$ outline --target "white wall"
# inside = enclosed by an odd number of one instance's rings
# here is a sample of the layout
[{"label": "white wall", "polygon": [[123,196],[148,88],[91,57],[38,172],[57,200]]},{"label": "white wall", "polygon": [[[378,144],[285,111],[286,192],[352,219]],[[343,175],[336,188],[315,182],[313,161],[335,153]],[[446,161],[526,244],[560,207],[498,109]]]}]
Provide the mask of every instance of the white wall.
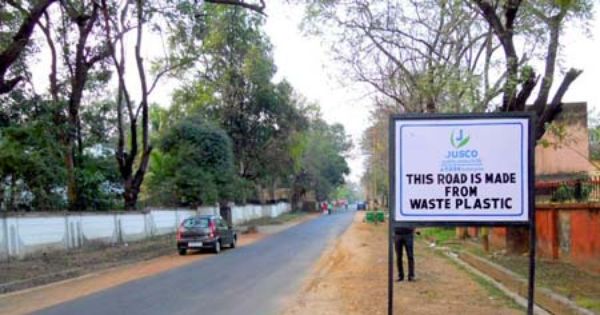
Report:
[{"label": "white wall", "polygon": [[[39,213],[0,218],[0,259],[6,259],[10,257],[22,257],[26,255],[50,250],[79,248],[87,243],[102,243],[109,244],[139,240],[153,236],[173,233],[183,220],[196,214],[219,214],[219,209],[215,207],[201,207],[196,210],[182,209],[151,209],[145,212],[101,213],[67,213],[63,214]],[[249,205],[232,207],[232,220],[235,225],[241,224],[249,220],[264,217],[274,217],[291,210],[289,203],[279,203],[272,205]]]}]

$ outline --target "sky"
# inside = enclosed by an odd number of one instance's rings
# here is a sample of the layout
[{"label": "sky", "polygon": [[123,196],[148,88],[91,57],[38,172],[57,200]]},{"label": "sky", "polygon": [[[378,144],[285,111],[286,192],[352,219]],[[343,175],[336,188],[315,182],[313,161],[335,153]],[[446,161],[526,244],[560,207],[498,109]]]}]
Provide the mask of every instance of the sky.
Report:
[{"label": "sky", "polygon": [[[340,83],[340,74],[328,52],[327,45],[323,45],[318,38],[304,36],[299,27],[303,13],[302,8],[282,1],[269,1],[267,8],[267,20],[265,30],[274,46],[274,57],[278,69],[277,78],[287,78],[298,92],[321,105],[324,118],[330,123],[337,122],[342,123],[347,131],[352,137],[355,147],[349,162],[351,169],[350,180],[358,182],[364,170],[364,160],[358,145],[361,135],[368,125],[370,100],[366,95],[370,93],[365,85]],[[588,113],[600,117],[600,29],[599,16],[597,12],[590,29],[592,37],[585,35],[577,28],[567,29],[562,38],[562,53],[559,70],[565,71],[572,67],[584,70],[582,74],[572,85],[563,99],[564,102],[575,102],[584,101],[588,102]],[[556,73],[555,88],[562,78],[562,73]]]},{"label": "sky", "polygon": [[346,131],[352,138],[354,145],[349,161],[351,172],[348,178],[352,181],[358,183],[363,172],[363,158],[360,151],[359,143],[362,132],[367,128],[370,108],[370,99],[365,95],[370,92],[360,84],[351,84],[351,82],[342,82],[339,69],[333,61],[326,46],[318,38],[305,36],[299,28],[303,15],[302,7],[279,1],[270,1],[267,6],[267,21],[264,29],[274,46],[274,57],[278,71],[275,80],[286,78],[296,90],[310,101],[316,102],[320,105],[324,119],[329,123],[340,123],[344,125]]}]

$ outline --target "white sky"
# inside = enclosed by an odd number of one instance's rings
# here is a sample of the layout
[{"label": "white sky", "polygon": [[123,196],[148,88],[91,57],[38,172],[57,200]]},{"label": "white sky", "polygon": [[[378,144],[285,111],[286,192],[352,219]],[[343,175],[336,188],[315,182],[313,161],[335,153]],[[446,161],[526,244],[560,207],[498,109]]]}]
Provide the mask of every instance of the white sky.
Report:
[{"label": "white sky", "polygon": [[350,180],[358,183],[364,169],[359,146],[360,137],[368,124],[370,100],[364,95],[369,92],[363,85],[346,83],[342,84],[339,71],[331,60],[327,47],[321,43],[318,38],[304,36],[298,28],[304,14],[302,7],[279,1],[268,2],[267,11],[268,16],[265,30],[274,46],[274,56],[278,71],[276,79],[286,78],[299,93],[307,97],[309,101],[314,101],[320,104],[324,119],[329,123],[337,122],[343,124],[348,134],[353,138],[354,148],[349,163],[351,169]]}]

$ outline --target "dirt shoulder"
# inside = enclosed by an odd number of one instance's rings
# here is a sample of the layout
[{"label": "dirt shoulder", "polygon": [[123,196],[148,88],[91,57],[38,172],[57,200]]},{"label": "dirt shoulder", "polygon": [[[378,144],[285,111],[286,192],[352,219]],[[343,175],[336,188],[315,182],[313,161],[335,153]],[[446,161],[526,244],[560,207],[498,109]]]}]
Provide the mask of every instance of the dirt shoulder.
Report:
[{"label": "dirt shoulder", "polygon": [[[0,295],[0,314],[25,314],[84,296],[131,281],[149,276],[210,257],[214,254],[203,252],[192,253],[185,256],[179,256],[175,251],[173,235],[147,241],[139,242],[114,248],[105,248],[101,250],[86,250],[79,252],[62,253],[65,257],[51,257],[47,265],[40,261],[43,257],[36,257],[29,260],[11,262],[12,266],[0,266],[0,274],[7,278],[6,271],[18,272],[22,275],[46,274],[63,264],[63,270],[77,270],[79,277],[71,276],[66,280],[32,288]],[[313,214],[279,225],[268,232],[263,232],[239,235],[238,246],[247,246],[273,234],[314,218]],[[88,263],[92,265],[84,268],[84,263]],[[27,267],[34,270],[27,273]],[[135,257],[129,260],[124,257]],[[64,273],[67,278],[69,273]]]},{"label": "dirt shoulder", "polygon": [[[387,225],[373,225],[362,222],[364,213],[357,213],[352,225],[342,236],[320,259],[307,279],[300,293],[289,302],[284,315],[335,314],[387,314]],[[394,290],[395,314],[522,314],[523,311],[519,309],[504,296],[442,256],[427,248],[424,241],[417,241],[416,248],[417,282],[394,282]]]}]

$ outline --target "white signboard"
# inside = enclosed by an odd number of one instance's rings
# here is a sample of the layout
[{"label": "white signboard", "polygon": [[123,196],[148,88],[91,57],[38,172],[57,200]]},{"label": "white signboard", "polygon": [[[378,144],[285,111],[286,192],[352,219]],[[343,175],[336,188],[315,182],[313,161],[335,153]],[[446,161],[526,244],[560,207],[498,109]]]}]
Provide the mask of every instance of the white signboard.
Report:
[{"label": "white signboard", "polygon": [[530,149],[529,126],[531,120],[527,117],[501,117],[477,118],[460,118],[408,119],[398,118],[393,120],[395,167],[395,222],[452,222],[523,223],[529,221],[529,177]]}]

